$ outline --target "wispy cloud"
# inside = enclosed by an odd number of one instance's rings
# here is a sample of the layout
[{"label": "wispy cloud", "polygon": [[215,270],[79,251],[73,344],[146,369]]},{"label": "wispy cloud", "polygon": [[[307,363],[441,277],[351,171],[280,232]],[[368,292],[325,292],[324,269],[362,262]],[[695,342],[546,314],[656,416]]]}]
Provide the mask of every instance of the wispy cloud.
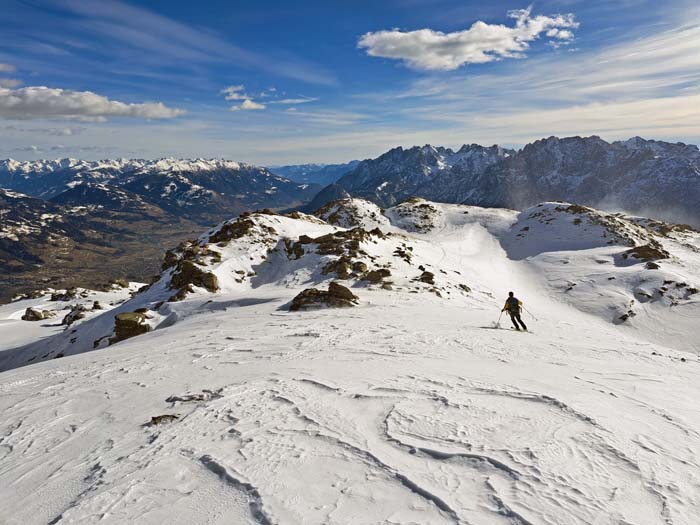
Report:
[{"label": "wispy cloud", "polygon": [[116,148],[108,146],[71,146],[59,145],[38,146],[33,144],[26,146],[14,148],[8,151],[15,153],[27,153],[35,155],[54,154],[58,152],[64,152],[69,151],[72,153],[101,152],[103,153],[112,151]]},{"label": "wispy cloud", "polygon": [[168,107],[161,102],[151,103],[127,103],[116,101],[89,91],[75,91],[38,86],[13,89],[0,88],[0,117],[21,120],[55,118],[85,120],[104,120],[109,117],[130,117],[148,119],[165,119],[174,118],[184,114],[184,110]]},{"label": "wispy cloud", "polygon": [[339,110],[325,109],[327,110],[303,111],[293,107],[287,109],[285,113],[290,116],[310,124],[317,124],[335,126],[343,126],[352,125],[368,119],[366,114],[356,112]]},{"label": "wispy cloud", "polygon": [[102,0],[98,2],[86,2],[82,0],[44,0],[57,9],[70,12],[81,17],[71,24],[81,31],[92,35],[99,41],[108,40],[119,45],[110,47],[115,50],[128,49],[141,51],[140,59],[181,65],[185,62],[204,64],[228,63],[254,70],[259,70],[279,76],[314,84],[332,85],[337,82],[335,76],[323,67],[289,54],[279,57],[250,51],[234,44],[215,31],[194,27],[144,8],[135,6],[116,0]]},{"label": "wispy cloud", "polygon": [[36,127],[27,128],[14,125],[8,125],[1,129],[15,133],[28,133],[45,135],[69,137],[81,134],[87,130],[87,128],[83,126],[74,126],[57,128],[51,127],[50,128]]},{"label": "wispy cloud", "polygon": [[6,78],[7,79],[0,78],[0,88],[14,88],[20,86],[22,83],[22,81],[18,79]]},{"label": "wispy cloud", "polygon": [[249,99],[245,99],[240,105],[231,106],[230,109],[232,111],[238,111],[245,110],[243,111],[259,110],[263,110],[267,107],[263,104],[257,103]]},{"label": "wispy cloud", "polygon": [[271,104],[276,104],[295,105],[304,104],[318,101],[318,98],[308,97],[302,97],[298,98],[284,98],[280,99],[272,100],[267,103]]},{"label": "wispy cloud", "polygon": [[233,85],[222,89],[220,93],[224,95],[225,100],[245,100],[251,98],[245,94],[244,89],[245,89],[244,85]]},{"label": "wispy cloud", "polygon": [[358,47],[365,49],[368,55],[401,60],[411,68],[421,70],[454,70],[465,64],[476,64],[490,62],[504,58],[522,58],[530,43],[540,37],[542,33],[558,44],[572,41],[574,37],[572,29],[579,27],[573,14],[546,16],[542,15],[532,16],[531,8],[509,12],[508,16],[515,19],[515,25],[511,27],[499,24],[490,24],[480,21],[475,22],[469,29],[450,33],[445,33],[428,29],[404,32],[397,29],[366,33],[358,40]]},{"label": "wispy cloud", "polygon": [[232,85],[221,90],[220,94],[224,95],[225,100],[230,101],[243,101],[239,104],[230,106],[230,111],[239,111],[262,110],[266,109],[266,106],[253,100],[252,96],[248,95],[245,91],[245,85]]},{"label": "wispy cloud", "polygon": [[[393,132],[397,144],[430,142],[452,146],[465,142],[494,143],[517,145],[548,135],[600,135],[613,140],[639,135],[672,140],[700,141],[700,47],[700,24],[656,31],[647,31],[647,35],[603,48],[577,52],[574,61],[569,54],[548,55],[486,73],[477,72],[444,74],[418,78],[405,89],[369,96],[367,103],[383,110],[385,121],[402,123]],[[375,127],[364,131],[369,149],[382,140]]]}]

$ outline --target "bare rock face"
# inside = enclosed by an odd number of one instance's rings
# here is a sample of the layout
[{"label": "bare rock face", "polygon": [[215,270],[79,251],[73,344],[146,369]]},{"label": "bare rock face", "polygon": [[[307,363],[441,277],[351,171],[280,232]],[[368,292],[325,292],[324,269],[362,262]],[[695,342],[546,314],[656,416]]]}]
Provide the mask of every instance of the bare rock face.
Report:
[{"label": "bare rock face", "polygon": [[622,254],[623,260],[632,257],[638,259],[644,262],[649,262],[669,258],[670,254],[657,243],[651,243],[644,245],[635,247],[627,251]]},{"label": "bare rock face", "polygon": [[79,320],[84,318],[86,314],[86,307],[82,305],[79,304],[72,306],[70,311],[63,319],[61,324],[64,325],[69,326]]},{"label": "bare rock face", "polygon": [[53,312],[38,309],[29,307],[31,308],[27,308],[24,314],[20,319],[27,321],[39,321],[47,319],[53,317]]},{"label": "bare rock face", "polygon": [[335,282],[331,282],[328,287],[328,291],[319,290],[314,288],[304,290],[293,299],[289,309],[292,311],[296,311],[308,308],[319,307],[334,307],[334,308],[355,306],[360,299],[346,287]]},{"label": "bare rock face", "polygon": [[141,312],[126,312],[115,315],[115,333],[114,337],[110,339],[110,343],[114,343],[149,332],[151,328],[146,322],[147,316]]},{"label": "bare rock face", "polygon": [[435,283],[434,278],[434,274],[431,272],[427,271],[423,271],[423,273],[419,276],[417,280],[424,283],[434,285]]},{"label": "bare rock face", "polygon": [[78,290],[75,288],[70,288],[63,292],[56,292],[52,293],[50,300],[53,301],[70,301],[76,298],[78,294]]},{"label": "bare rock face", "polygon": [[322,272],[325,275],[331,273],[335,273],[339,279],[346,279],[351,276],[352,268],[351,263],[352,263],[351,259],[346,256],[342,256],[339,258],[333,260],[327,264],[323,267]]},{"label": "bare rock face", "polygon": [[176,421],[179,419],[179,415],[173,414],[162,414],[164,415],[153,416],[150,421],[149,426],[153,426],[171,423]]},{"label": "bare rock face", "polygon": [[365,273],[362,277],[362,280],[370,282],[370,283],[377,284],[383,281],[383,279],[391,276],[390,270],[382,268],[374,270]]},{"label": "bare rock face", "polygon": [[210,272],[204,270],[191,261],[184,260],[179,263],[177,268],[171,279],[171,288],[176,289],[182,289],[189,285],[192,285],[204,288],[211,292],[216,292],[219,288],[218,279],[216,275]]}]

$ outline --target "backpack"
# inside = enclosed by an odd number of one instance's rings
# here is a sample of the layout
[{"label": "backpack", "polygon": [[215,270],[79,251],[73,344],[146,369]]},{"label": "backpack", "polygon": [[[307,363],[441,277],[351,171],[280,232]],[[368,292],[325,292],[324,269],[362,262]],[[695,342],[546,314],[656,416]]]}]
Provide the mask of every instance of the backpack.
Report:
[{"label": "backpack", "polygon": [[512,297],[507,298],[508,310],[511,313],[518,313],[520,310],[520,306],[518,298]]}]

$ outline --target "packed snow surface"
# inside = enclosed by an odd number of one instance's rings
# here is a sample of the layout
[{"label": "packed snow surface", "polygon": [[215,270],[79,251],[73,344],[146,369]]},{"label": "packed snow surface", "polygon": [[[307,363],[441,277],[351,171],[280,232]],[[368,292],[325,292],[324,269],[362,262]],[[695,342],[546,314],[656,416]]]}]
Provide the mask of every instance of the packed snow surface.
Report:
[{"label": "packed snow surface", "polygon": [[[336,277],[318,271],[333,255],[317,253],[314,242],[303,244],[303,256],[289,246],[303,234],[315,238],[344,229],[311,217],[252,216],[253,227],[241,238],[210,245],[222,254],[205,264],[220,280],[217,293],[197,287],[184,300],[162,304],[174,271],[168,268],[151,288],[58,334],[30,335],[0,346],[0,490],[1,523],[461,523],[484,524],[696,524],[700,511],[700,346],[698,342],[700,245],[697,232],[656,233],[644,219],[614,216],[550,202],[520,213],[415,200],[385,211],[384,221],[369,204],[351,203],[347,211],[329,209],[344,225],[367,224],[383,231],[360,243],[365,262],[391,270],[391,287],[368,283],[355,276],[340,281],[361,298],[357,307],[288,312],[289,301],[304,288],[323,287]],[[112,333],[114,312],[147,309],[153,331],[106,347],[92,342]],[[509,289],[523,301],[529,333],[516,333],[499,313]],[[654,241],[669,254],[653,270],[625,253]],[[35,324],[16,320],[25,300],[1,308],[3,329],[20,332]],[[60,351],[65,357],[27,365],[26,358]],[[225,224],[198,239],[205,246]],[[369,222],[355,220],[362,210],[375,214]],[[418,278],[433,273],[433,284]]]}]

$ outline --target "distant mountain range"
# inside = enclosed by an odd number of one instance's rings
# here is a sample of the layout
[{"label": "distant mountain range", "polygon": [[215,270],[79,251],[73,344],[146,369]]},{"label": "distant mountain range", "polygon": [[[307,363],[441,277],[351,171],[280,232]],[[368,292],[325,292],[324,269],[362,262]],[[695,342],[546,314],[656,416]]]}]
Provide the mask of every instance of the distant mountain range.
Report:
[{"label": "distant mountain range", "polygon": [[272,166],[268,168],[272,173],[300,183],[306,183],[326,185],[332,184],[344,175],[356,167],[360,161],[355,160],[342,164],[308,164],[296,165]]},{"label": "distant mountain range", "polygon": [[[345,193],[370,200],[382,206],[390,206],[408,197],[417,196],[435,201],[517,209],[522,209],[542,201],[563,200],[610,210],[618,210],[658,217],[675,222],[700,223],[700,152],[697,146],[636,138],[609,143],[596,136],[562,138],[552,137],[529,144],[519,151],[495,146],[465,145],[456,152],[447,148],[430,146],[393,149],[375,159],[362,161],[334,184],[338,187],[325,188],[320,195],[336,196]],[[316,197],[314,205],[324,205],[323,198]]]},{"label": "distant mountain range", "polygon": [[308,202],[321,188],[312,184],[300,184],[273,174],[265,168],[226,160],[184,159],[165,158],[156,160],[120,159],[91,162],[73,159],[65,159],[50,161],[20,162],[9,159],[0,161],[0,187],[44,199],[52,199],[80,184],[101,184],[119,188],[139,196],[143,200],[168,212],[207,225],[250,209],[263,208],[284,208]]},{"label": "distant mountain range", "polygon": [[609,210],[617,210],[700,226],[700,152],[696,146],[637,138],[613,143],[595,137],[544,138],[517,150],[495,146],[465,145],[456,151],[442,147],[395,148],[374,159],[338,165],[312,164],[266,168],[225,160],[183,159],[170,158],[155,160],[121,159],[92,162],[73,159],[26,162],[0,160],[0,165],[0,231],[0,296],[37,286],[38,281],[55,287],[68,286],[75,280],[91,287],[101,283],[108,276],[143,280],[158,269],[146,261],[157,260],[156,254],[193,235],[198,229],[255,209],[300,209],[311,213],[329,202],[350,197],[364,198],[386,208],[413,196],[440,202],[523,209],[543,201],[562,200]]},{"label": "distant mountain range", "polygon": [[162,159],[153,161],[120,159],[91,162],[73,159],[29,162],[20,162],[9,159],[0,162],[0,199],[0,300],[13,293],[45,284],[62,287],[71,286],[76,280],[95,287],[112,277],[124,277],[142,281],[158,270],[156,262],[164,250],[191,236],[202,228],[237,215],[244,211],[262,208],[289,208],[308,202],[321,187],[317,185],[296,183],[273,174],[264,168],[229,161]]}]

